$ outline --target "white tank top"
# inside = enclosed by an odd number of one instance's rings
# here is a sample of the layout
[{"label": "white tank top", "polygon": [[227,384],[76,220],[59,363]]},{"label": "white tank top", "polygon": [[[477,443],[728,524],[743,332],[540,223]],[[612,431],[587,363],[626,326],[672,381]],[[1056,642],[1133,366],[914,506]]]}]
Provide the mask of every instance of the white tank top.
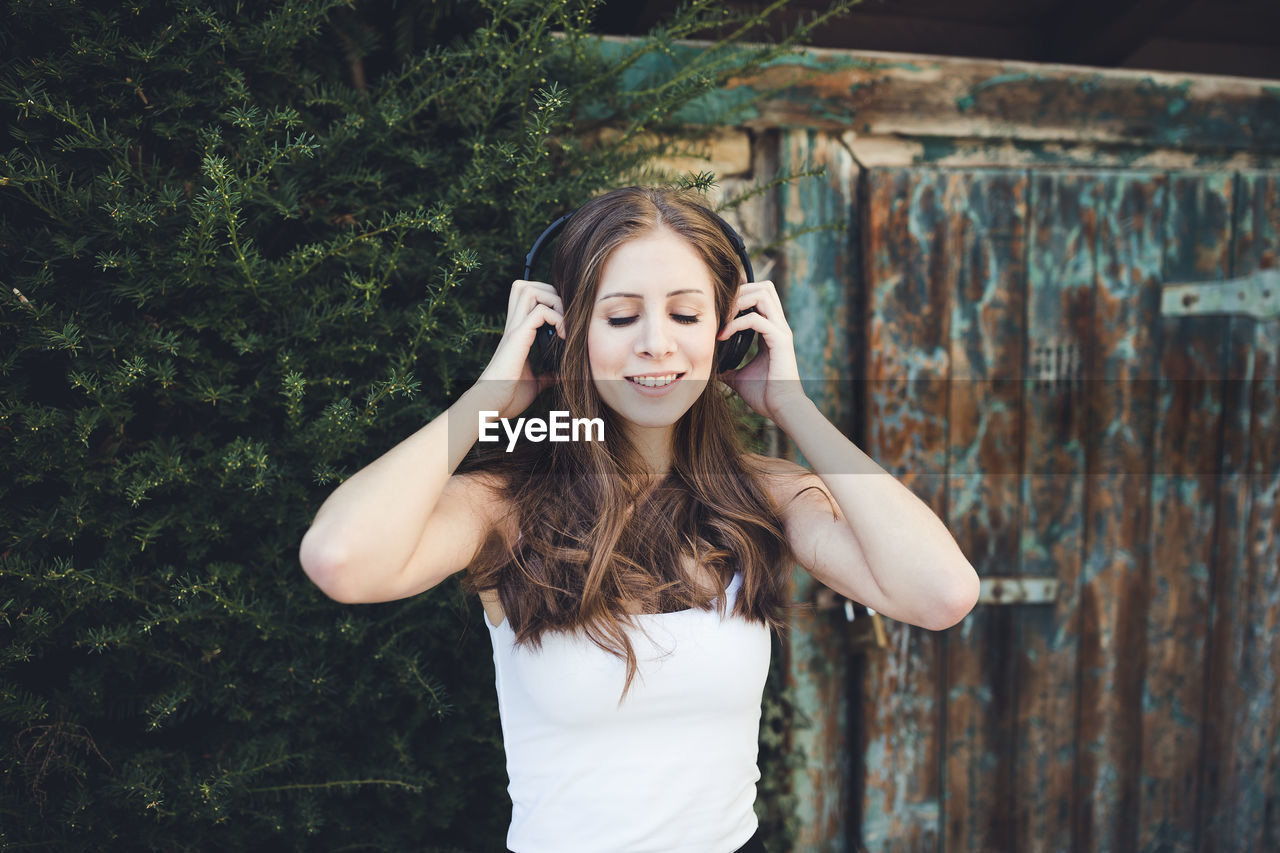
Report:
[{"label": "white tank top", "polygon": [[725,620],[713,609],[636,616],[647,633],[625,625],[640,665],[626,699],[618,706],[625,678],[626,662],[596,646],[584,634],[544,633],[541,650],[516,646],[508,618],[495,628],[484,614],[494,650],[495,676],[513,811],[506,844],[514,853],[733,853],[753,835],[759,823],[754,812],[761,703],[772,648],[768,626],[731,614],[743,577],[738,571],[729,585]]}]

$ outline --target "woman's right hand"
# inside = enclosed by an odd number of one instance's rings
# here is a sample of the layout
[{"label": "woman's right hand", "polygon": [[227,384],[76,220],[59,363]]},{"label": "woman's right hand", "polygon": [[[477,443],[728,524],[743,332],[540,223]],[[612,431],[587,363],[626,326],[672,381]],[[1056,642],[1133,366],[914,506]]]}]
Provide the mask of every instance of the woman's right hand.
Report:
[{"label": "woman's right hand", "polygon": [[530,352],[538,329],[548,323],[554,326],[559,337],[565,339],[562,299],[550,284],[535,281],[515,280],[511,287],[505,329],[493,356],[477,381],[477,388],[502,418],[514,418],[526,409],[540,392],[557,381],[556,375],[536,376],[530,363]]}]

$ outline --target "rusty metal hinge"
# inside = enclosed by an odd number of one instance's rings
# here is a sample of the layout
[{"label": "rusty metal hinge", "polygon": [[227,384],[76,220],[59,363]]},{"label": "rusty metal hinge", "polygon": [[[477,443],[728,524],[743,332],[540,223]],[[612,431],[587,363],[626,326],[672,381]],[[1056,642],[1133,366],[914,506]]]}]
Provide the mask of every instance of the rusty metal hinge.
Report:
[{"label": "rusty metal hinge", "polygon": [[1249,316],[1259,320],[1269,320],[1280,317],[1280,270],[1270,269],[1258,271],[1246,276],[1214,282],[1184,283],[1170,283],[1162,286],[1161,316],[1187,316],[1217,314],[1233,314]]}]

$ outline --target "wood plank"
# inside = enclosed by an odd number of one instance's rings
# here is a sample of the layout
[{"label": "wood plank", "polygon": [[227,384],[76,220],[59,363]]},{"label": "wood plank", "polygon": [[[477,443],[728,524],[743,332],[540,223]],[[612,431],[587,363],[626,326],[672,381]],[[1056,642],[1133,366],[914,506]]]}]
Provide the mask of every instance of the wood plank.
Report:
[{"label": "wood plank", "polygon": [[[1021,171],[949,172],[946,191],[946,244],[934,247],[955,275],[951,301],[951,370],[948,391],[949,410],[947,522],[961,548],[981,577],[1009,574],[1018,561],[1019,523],[1020,373],[1025,333],[1025,234],[1027,173]],[[1013,850],[1014,750],[1013,620],[1017,607],[981,606],[945,635],[946,673],[946,714],[943,817],[945,850]]]},{"label": "wood plank", "polygon": [[[1263,160],[1280,155],[1280,103],[1274,81],[1198,73],[1098,68],[862,50],[807,48],[792,57],[779,59],[750,75],[727,80],[714,98],[700,98],[676,113],[675,119],[694,125],[723,121],[726,103],[744,105],[735,123],[761,132],[781,128],[805,128],[886,138],[906,138],[925,146],[965,145],[990,150],[993,145],[1030,146],[1050,160],[1059,146],[1095,149],[1102,160],[1133,159],[1157,150],[1186,152],[1201,166],[1229,163],[1237,156]],[[672,70],[698,61],[711,42],[682,39],[672,44],[670,55],[649,55],[628,72],[635,84],[669,77]],[[632,37],[602,36],[595,43],[606,61],[622,58],[635,47]]]},{"label": "wood plank", "polygon": [[[1211,640],[1201,805],[1201,850],[1266,849],[1266,840],[1275,838],[1273,805],[1280,675],[1280,655],[1275,638],[1280,622],[1280,549],[1276,535],[1280,481],[1280,413],[1277,408],[1279,330],[1277,324],[1234,315],[1229,318],[1226,399],[1218,553],[1213,569],[1214,622]],[[1245,174],[1238,179],[1233,274],[1240,275],[1275,265],[1280,252],[1280,179],[1273,175]]]},{"label": "wood plank", "polygon": [[1154,432],[1154,382],[1157,360],[1165,185],[1164,176],[1118,173],[1100,179],[1095,205],[1097,211],[1094,334],[1085,362],[1089,409],[1086,507],[1086,549],[1081,590],[1080,721],[1077,778],[1085,803],[1077,814],[1077,842],[1084,850],[1127,851],[1137,848],[1138,784],[1141,765],[1141,704],[1145,659],[1145,626],[1150,556],[1151,449]]},{"label": "wood plank", "polygon": [[[949,260],[941,249],[945,233],[945,176],[925,170],[879,170],[868,173],[864,217],[867,314],[866,452],[941,515],[945,510],[945,382],[948,368]],[[871,851],[931,850],[939,844],[943,707],[941,634],[887,620],[888,649],[868,657],[861,710],[866,744],[862,841]]]},{"label": "wood plank", "polygon": [[[1280,104],[1271,81],[1199,74],[1089,68],[1010,61],[809,48],[794,60],[774,63],[749,78],[729,81],[724,88],[726,98],[768,92],[743,123],[753,127],[818,127],[867,135],[952,139],[1012,140],[1180,149],[1213,156],[1236,152],[1280,153]],[[696,109],[681,114],[682,121],[699,122]]]},{"label": "wood plank", "polygon": [[1033,852],[1087,850],[1075,843],[1073,815],[1080,804],[1075,788],[1080,587],[1085,534],[1084,503],[1086,425],[1082,383],[1069,378],[1040,380],[1032,367],[1046,362],[1071,366],[1087,349],[1092,327],[1094,267],[1091,239],[1096,225],[1090,200],[1097,180],[1095,173],[1036,173],[1031,177],[1028,202],[1027,345],[1024,368],[1022,514],[1020,573],[1058,577],[1058,598],[1052,607],[1020,607],[1015,614],[1017,707],[1014,782],[1014,850]]},{"label": "wood plank", "polygon": [[[853,765],[858,756],[850,742],[849,696],[853,695],[851,662],[846,651],[847,626],[830,612],[795,613],[787,636],[788,680],[795,706],[812,724],[791,728],[791,751],[803,759],[790,776],[798,820],[795,849],[843,853],[847,836],[852,832]],[[805,389],[832,422],[847,431],[851,428],[851,346],[849,338],[856,246],[852,229],[813,231],[784,243],[785,286],[781,288],[782,305],[794,332],[797,362]],[[800,171],[805,166],[826,165],[827,176],[788,182],[779,187],[779,209],[783,234],[852,218],[858,176],[856,167],[837,137],[822,133],[782,131],[779,142],[779,167],[785,171]],[[793,568],[791,601],[812,601],[819,585],[802,567]]]},{"label": "wood plank", "polygon": [[[1224,316],[1163,318],[1160,322],[1160,359],[1151,500],[1150,563],[1145,643],[1146,663],[1142,699],[1142,729],[1138,848],[1142,850],[1189,851],[1195,849],[1206,642],[1209,629],[1209,567],[1212,563],[1222,403],[1223,345],[1227,326]],[[1164,243],[1163,281],[1209,281],[1225,279],[1230,273],[1233,180],[1230,174],[1176,173],[1170,176]]]}]

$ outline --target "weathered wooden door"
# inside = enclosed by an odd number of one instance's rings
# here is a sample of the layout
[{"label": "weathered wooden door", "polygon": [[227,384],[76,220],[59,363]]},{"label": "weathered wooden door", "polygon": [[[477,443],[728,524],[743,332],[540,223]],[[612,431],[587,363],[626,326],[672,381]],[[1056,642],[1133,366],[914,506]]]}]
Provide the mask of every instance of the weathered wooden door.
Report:
[{"label": "weathered wooden door", "polygon": [[1239,314],[1168,316],[1161,314],[1161,287],[1169,282],[1221,280],[1275,265],[1280,246],[1280,176],[1255,173],[911,169],[867,170],[859,198],[865,316],[854,318],[854,337],[865,350],[865,381],[853,383],[864,450],[934,506],[983,578],[1044,578],[1057,584],[1046,602],[980,605],[961,625],[942,634],[890,623],[887,649],[869,654],[851,749],[861,777],[859,838],[868,850],[971,851],[1280,850],[1277,724],[1280,719],[1280,414],[1277,410],[1280,321]]}]

